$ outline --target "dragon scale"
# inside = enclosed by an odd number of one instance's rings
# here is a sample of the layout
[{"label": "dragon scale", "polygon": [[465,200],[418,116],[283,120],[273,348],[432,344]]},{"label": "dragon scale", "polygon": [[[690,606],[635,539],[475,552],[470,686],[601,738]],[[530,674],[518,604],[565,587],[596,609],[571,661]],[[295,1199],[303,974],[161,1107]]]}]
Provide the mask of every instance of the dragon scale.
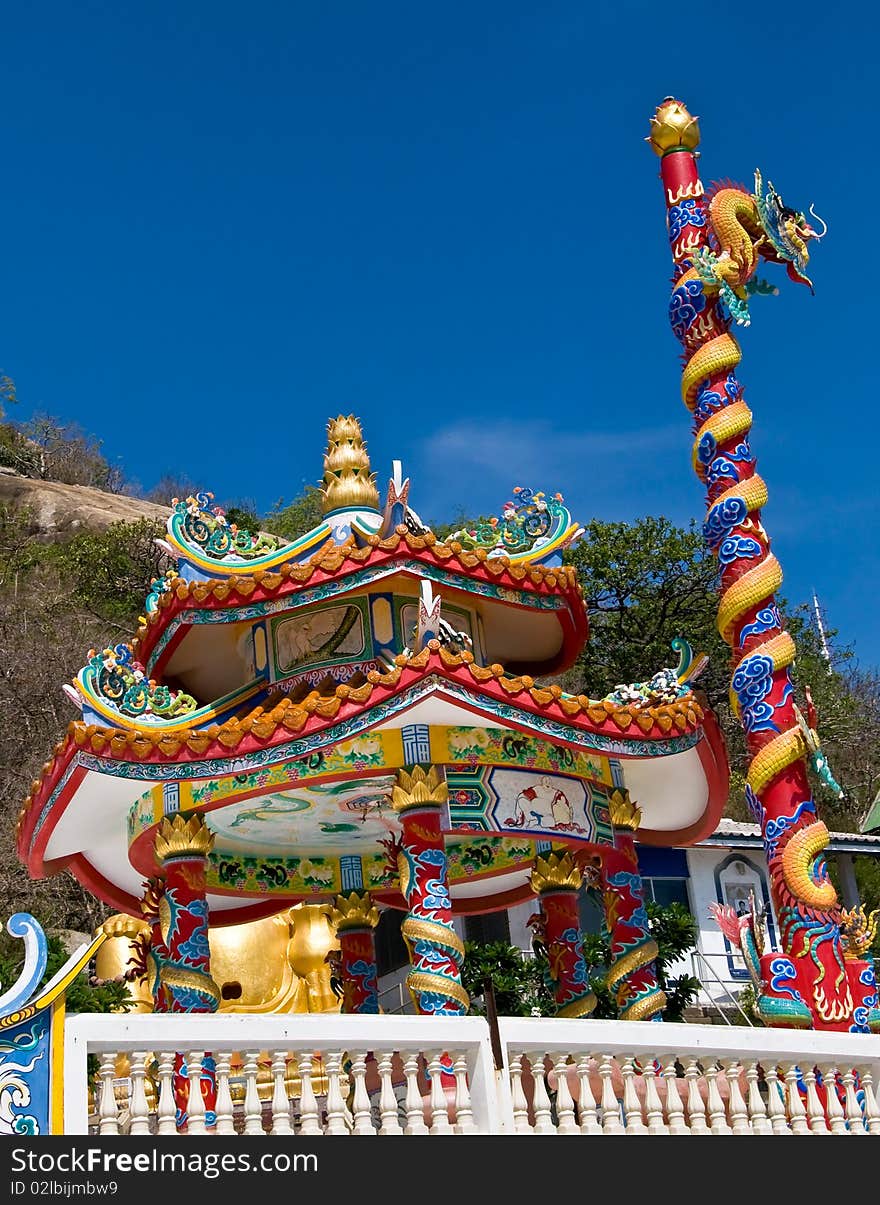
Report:
[{"label": "dragon scale", "polygon": [[[774,599],[783,577],[760,516],[768,495],[750,446],[752,415],[736,373],[743,353],[731,330],[734,321],[747,325],[749,294],[770,291],[754,276],[761,259],[786,264],[793,280],[806,282],[807,241],[818,236],[803,216],[785,207],[771,184],[765,194],[757,172],[754,196],[739,188],[723,187],[707,200],[696,166],[697,124],[681,103],[669,98],[656,111],[649,140],[659,157],[674,270],[668,317],[684,351],[681,393],[693,421],[693,465],[708,494],[703,533],[718,562],[720,585],[717,627],[732,651],[731,702],[743,725],[750,754],[746,796],[761,825],[784,952],[797,970],[797,992],[816,1029],[853,1029],[854,1004],[842,954],[839,904],[822,859],[829,834],[816,812],[804,760],[809,751],[797,718],[789,669],[796,653],[793,640],[785,630]],[[768,1024],[790,1024],[782,1010],[767,1010]]]}]

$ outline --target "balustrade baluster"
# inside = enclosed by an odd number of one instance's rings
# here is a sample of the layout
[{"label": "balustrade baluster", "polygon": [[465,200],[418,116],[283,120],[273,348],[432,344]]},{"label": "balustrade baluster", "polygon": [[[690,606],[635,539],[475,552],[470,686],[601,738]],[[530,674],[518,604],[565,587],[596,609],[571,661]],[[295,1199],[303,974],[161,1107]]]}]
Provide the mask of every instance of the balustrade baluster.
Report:
[{"label": "balustrade baluster", "polygon": [[130,1104],[131,1116],[129,1135],[145,1135],[150,1133],[149,1110],[145,1090],[145,1070],[146,1052],[133,1052],[130,1057],[130,1074],[132,1087]]},{"label": "balustrade baluster", "polygon": [[602,1054],[600,1060],[599,1073],[602,1086],[601,1093],[602,1129],[604,1134],[619,1134],[625,1132],[621,1118],[620,1105],[614,1092],[613,1079],[613,1060],[611,1054]]},{"label": "balustrade baluster", "polygon": [[717,1061],[713,1061],[706,1066],[707,1096],[707,1103],[711,1133],[725,1135],[732,1132],[727,1122],[724,1103],[717,1082],[717,1078],[719,1071],[719,1065]]},{"label": "balustrade baluster", "polygon": [[244,1118],[244,1135],[262,1135],[264,1132],[262,1124],[262,1108],[257,1089],[257,1079],[259,1051],[249,1051],[244,1054],[243,1072],[245,1079]]},{"label": "balustrade baluster", "polygon": [[204,1052],[200,1051],[186,1053],[187,1076],[189,1081],[187,1111],[187,1134],[192,1135],[204,1135],[206,1131],[206,1112],[201,1087],[202,1063]]},{"label": "balustrade baluster", "polygon": [[771,1134],[772,1129],[760,1091],[758,1063],[752,1060],[746,1070],[746,1076],[748,1087],[748,1111],[750,1119],[752,1132],[756,1134]]},{"label": "balustrade baluster", "polygon": [[107,1051],[101,1055],[99,1075],[101,1082],[100,1102],[98,1111],[99,1123],[99,1134],[104,1135],[119,1135],[119,1129],[118,1105],[116,1101],[113,1081],[115,1074],[116,1052]]},{"label": "balustrade baluster", "polygon": [[860,1073],[861,1082],[864,1095],[864,1118],[869,1134],[880,1134],[880,1111],[874,1086],[872,1070],[866,1066]]},{"label": "balustrade baluster", "polygon": [[288,1097],[286,1084],[287,1056],[285,1050],[277,1050],[271,1053],[271,1070],[273,1078],[273,1093],[271,1105],[272,1116],[270,1133],[284,1135],[293,1133],[290,1115],[290,1102]]},{"label": "balustrade baluster", "polygon": [[765,1077],[768,1087],[767,1112],[770,1120],[772,1134],[790,1134],[785,1105],[785,1098],[784,1087],[779,1081],[777,1069],[774,1065],[765,1067]]},{"label": "balustrade baluster", "polygon": [[361,1135],[375,1135],[375,1130],[372,1122],[370,1098],[366,1088],[366,1052],[356,1052],[351,1055],[352,1065],[353,1091],[352,1100],[353,1122],[353,1133]]},{"label": "balustrade baluster", "polygon": [[524,1056],[522,1052],[517,1052],[510,1058],[510,1084],[514,1129],[515,1133],[531,1134],[532,1130],[528,1116],[528,1102],[522,1084],[522,1064]]},{"label": "balustrade baluster", "polygon": [[574,1101],[570,1091],[567,1075],[568,1061],[569,1055],[560,1052],[556,1056],[553,1064],[557,1082],[556,1093],[556,1108],[557,1122],[556,1133],[561,1134],[578,1134],[579,1130],[575,1117]]},{"label": "balustrade baluster", "polygon": [[734,1135],[751,1134],[751,1130],[746,1102],[740,1084],[740,1078],[743,1070],[741,1062],[737,1059],[729,1059],[721,1062],[721,1066],[725,1073],[729,1089],[728,1111],[729,1131]]},{"label": "balustrade baluster", "polygon": [[447,1099],[442,1082],[442,1067],[441,1060],[444,1052],[438,1051],[431,1055],[428,1065],[428,1069],[430,1080],[430,1097],[431,1117],[430,1134],[435,1135],[452,1133],[452,1127],[449,1121]]},{"label": "balustrade baluster", "polygon": [[228,1051],[217,1053],[216,1058],[216,1134],[221,1135],[235,1134],[233,1104],[229,1082],[231,1057]]},{"label": "balustrade baluster", "polygon": [[814,1133],[828,1134],[830,1131],[826,1121],[824,1110],[818,1094],[816,1080],[816,1070],[812,1067],[804,1071],[803,1077],[805,1082],[807,1099],[806,1108],[809,1130]]},{"label": "balustrade baluster", "polygon": [[406,1093],[405,1100],[406,1124],[403,1132],[407,1135],[425,1134],[430,1133],[424,1119],[423,1101],[418,1084],[418,1074],[419,1056],[415,1053],[411,1053],[406,1056],[404,1063],[404,1070],[406,1078]]},{"label": "balustrade baluster", "polygon": [[666,1088],[666,1114],[668,1125],[668,1132],[673,1135],[689,1134],[690,1130],[686,1121],[680,1092],[676,1065],[677,1057],[673,1055],[668,1058],[662,1068],[662,1074]]},{"label": "balustrade baluster", "polygon": [[631,1055],[626,1055],[623,1060],[621,1070],[623,1081],[623,1103],[627,1134],[639,1134],[647,1132],[643,1121],[642,1108],[635,1085],[635,1058]]},{"label": "balustrade baluster", "polygon": [[159,1057],[159,1067],[158,1071],[159,1085],[159,1096],[157,1109],[158,1127],[158,1135],[173,1135],[177,1134],[176,1123],[176,1109],[173,1092],[173,1077],[175,1057],[175,1052],[160,1052]]},{"label": "balustrade baluster", "polygon": [[301,1082],[300,1097],[300,1124],[299,1133],[304,1136],[317,1136],[323,1133],[321,1126],[319,1112],[312,1082],[313,1058],[313,1051],[303,1051],[298,1055],[297,1062]]},{"label": "balustrade baluster", "polygon": [[533,1102],[534,1124],[534,1134],[555,1134],[556,1130],[553,1123],[551,1101],[547,1091],[545,1080],[545,1053],[539,1049],[528,1054],[534,1086]]},{"label": "balustrade baluster", "polygon": [[399,1135],[403,1132],[399,1119],[399,1109],[397,1097],[394,1091],[392,1075],[393,1063],[393,1055],[391,1051],[386,1051],[381,1053],[378,1059],[378,1071],[380,1078],[380,1087],[379,1106],[381,1122],[379,1131],[380,1135]]},{"label": "balustrade baluster", "polygon": [[787,1104],[790,1129],[793,1134],[800,1134],[809,1133],[806,1118],[806,1111],[800,1095],[800,1091],[797,1083],[798,1073],[798,1064],[790,1063],[785,1073],[785,1080],[787,1091]]},{"label": "balustrade baluster", "polygon": [[856,1136],[861,1136],[867,1133],[863,1123],[862,1111],[857,1098],[855,1086],[855,1074],[853,1068],[847,1068],[841,1075],[845,1096],[844,1105],[849,1134]]},{"label": "balustrade baluster", "polygon": [[328,1135],[343,1135],[348,1133],[345,1112],[345,1103],[341,1088],[342,1051],[331,1051],[326,1053],[327,1097],[327,1123],[325,1131]]},{"label": "balustrade baluster", "polygon": [[665,1134],[669,1132],[663,1117],[663,1106],[657,1089],[656,1076],[656,1070],[653,1059],[649,1057],[645,1062],[643,1069],[643,1074],[645,1086],[645,1112],[648,1134]]},{"label": "balustrade baluster", "polygon": [[462,1052],[455,1055],[453,1061],[456,1085],[455,1096],[455,1107],[456,1121],[454,1127],[454,1131],[459,1134],[470,1134],[478,1132],[473,1117],[472,1104],[467,1071],[467,1056]]},{"label": "balustrade baluster", "polygon": [[832,1134],[847,1134],[847,1128],[844,1110],[838,1096],[836,1079],[837,1075],[837,1066],[832,1063],[822,1063],[818,1066],[822,1075],[825,1098],[825,1113]]},{"label": "balustrade baluster", "polygon": [[587,1134],[598,1134],[602,1132],[597,1116],[597,1106],[590,1081],[590,1072],[591,1054],[583,1054],[577,1062],[577,1070],[579,1082],[578,1111],[581,1132]]},{"label": "balustrade baluster", "polygon": [[687,1110],[690,1133],[696,1135],[704,1135],[711,1133],[706,1118],[706,1111],[699,1085],[699,1081],[701,1074],[697,1059],[689,1055],[685,1073],[685,1077],[687,1085]]}]

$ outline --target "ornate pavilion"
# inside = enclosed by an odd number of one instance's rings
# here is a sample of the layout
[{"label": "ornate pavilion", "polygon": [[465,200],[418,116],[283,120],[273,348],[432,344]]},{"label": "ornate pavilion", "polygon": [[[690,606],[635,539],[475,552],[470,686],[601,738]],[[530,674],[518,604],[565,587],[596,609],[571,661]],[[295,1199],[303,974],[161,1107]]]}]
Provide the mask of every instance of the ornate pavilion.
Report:
[{"label": "ornate pavilion", "polygon": [[701,666],[683,643],[678,667],[596,699],[568,693],[548,679],[572,666],[589,635],[584,598],[562,552],[582,533],[560,497],[518,489],[499,519],[439,540],[409,505],[410,485],[397,462],[382,506],[357,419],[341,416],[330,423],[323,481],[324,519],[292,544],[234,528],[206,493],[175,503],[163,545],[177,566],[154,584],[132,643],[93,653],[66,693],[81,709],[28,798],[19,823],[19,852],[33,876],[69,869],[95,895],[133,921],[116,931],[134,934],[154,1007],[162,1011],[211,1011],[224,1006],[212,970],[207,930],[274,917],[295,905],[321,905],[340,943],[336,974],[344,1011],[377,1011],[374,927],[383,908],[402,909],[411,965],[407,984],[421,1013],[458,1013],[469,1004],[459,976],[463,950],[452,917],[505,909],[535,894],[560,1015],[584,1015],[594,1006],[580,949],[576,895],[585,875],[601,889],[615,957],[609,975],[628,1019],[657,1017],[662,1007],[633,843],[682,846],[713,832],[727,795],[727,762],[715,717],[698,702],[689,683]]}]

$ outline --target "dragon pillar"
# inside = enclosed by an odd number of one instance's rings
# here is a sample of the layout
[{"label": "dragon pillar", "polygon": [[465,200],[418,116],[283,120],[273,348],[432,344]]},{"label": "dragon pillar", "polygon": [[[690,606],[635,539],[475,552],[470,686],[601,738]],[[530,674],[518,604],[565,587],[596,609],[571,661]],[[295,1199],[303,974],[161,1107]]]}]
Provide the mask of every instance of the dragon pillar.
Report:
[{"label": "dragon pillar", "polygon": [[596,1007],[596,998],[589,985],[587,969],[583,954],[578,905],[578,893],[583,877],[570,852],[537,857],[531,876],[531,889],[539,896],[540,910],[537,919],[541,937],[546,947],[550,976],[557,1008],[557,1016],[576,1017],[587,1015]]},{"label": "dragon pillar", "polygon": [[[807,241],[821,237],[802,214],[789,209],[769,183],[766,191],[757,172],[754,195],[739,187],[721,187],[707,199],[697,169],[698,124],[681,102],[668,97],[655,112],[648,140],[659,158],[674,270],[669,312],[672,327],[684,350],[682,397],[693,418],[693,467],[707,488],[707,511],[703,527],[704,539],[716,555],[720,574],[719,631],[732,650],[731,702],[743,725],[750,754],[746,793],[749,805],[761,825],[784,953],[798,971],[792,989],[809,1010],[816,1029],[850,1030],[854,1006],[841,946],[839,902],[822,858],[829,834],[816,814],[804,757],[809,752],[795,710],[789,668],[795,656],[794,642],[783,626],[774,598],[783,576],[760,517],[768,492],[757,470],[749,439],[752,417],[736,372],[742,353],[730,330],[733,321],[747,325],[749,295],[772,290],[754,276],[760,258],[786,265],[791,279],[806,283]],[[791,1024],[783,1018],[770,1023]]]},{"label": "dragon pillar", "polygon": [[458,1015],[466,1012],[470,999],[461,982],[460,969],[464,953],[462,943],[452,926],[452,913],[447,876],[447,862],[441,824],[442,813],[448,799],[448,788],[433,766],[426,770],[417,766],[411,772],[399,771],[392,793],[392,804],[401,821],[402,835],[397,851],[397,867],[401,891],[407,903],[408,913],[401,930],[410,954],[411,969],[406,983],[420,1013],[439,1015]]},{"label": "dragon pillar", "polygon": [[328,916],[335,927],[340,946],[338,965],[341,984],[341,1012],[379,1014],[376,954],[374,931],[379,919],[379,914],[369,895],[352,892],[349,896],[339,895]]},{"label": "dragon pillar", "polygon": [[610,798],[610,811],[614,832],[614,844],[603,851],[601,866],[602,893],[606,927],[611,940],[611,963],[606,976],[607,987],[615,991],[620,1020],[660,1020],[667,997],[658,984],[655,965],[658,949],[656,941],[651,937],[643,892],[643,884],[635,849],[634,835],[642,816],[626,791],[616,790]]}]

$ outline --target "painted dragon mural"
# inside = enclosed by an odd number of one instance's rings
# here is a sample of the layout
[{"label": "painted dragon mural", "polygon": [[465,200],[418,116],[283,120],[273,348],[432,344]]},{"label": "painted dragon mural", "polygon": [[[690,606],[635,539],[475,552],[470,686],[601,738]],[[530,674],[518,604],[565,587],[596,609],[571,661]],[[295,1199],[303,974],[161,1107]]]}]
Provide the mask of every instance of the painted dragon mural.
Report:
[{"label": "painted dragon mural", "polygon": [[794,973],[781,979],[762,974],[766,1017],[775,1025],[812,1024],[816,1029],[862,1029],[855,1018],[856,1003],[841,940],[841,910],[822,855],[829,837],[812,800],[805,759],[813,756],[795,706],[790,671],[796,646],[783,625],[774,597],[783,576],[760,516],[768,496],[749,441],[752,418],[737,371],[742,351],[730,328],[749,322],[749,298],[755,293],[772,291],[755,276],[761,260],[785,265],[792,281],[808,284],[809,244],[825,236],[802,213],[785,205],[776,189],[756,172],[754,192],[735,186],[713,187],[705,194],[696,166],[697,121],[678,100],[667,98],[656,111],[648,140],[660,159],[674,272],[669,308],[671,326],[683,349],[682,397],[693,419],[693,465],[708,494],[703,536],[717,557],[720,579],[718,629],[732,650],[731,702],[743,725],[750,754],[746,797],[762,829],[785,960]]}]

